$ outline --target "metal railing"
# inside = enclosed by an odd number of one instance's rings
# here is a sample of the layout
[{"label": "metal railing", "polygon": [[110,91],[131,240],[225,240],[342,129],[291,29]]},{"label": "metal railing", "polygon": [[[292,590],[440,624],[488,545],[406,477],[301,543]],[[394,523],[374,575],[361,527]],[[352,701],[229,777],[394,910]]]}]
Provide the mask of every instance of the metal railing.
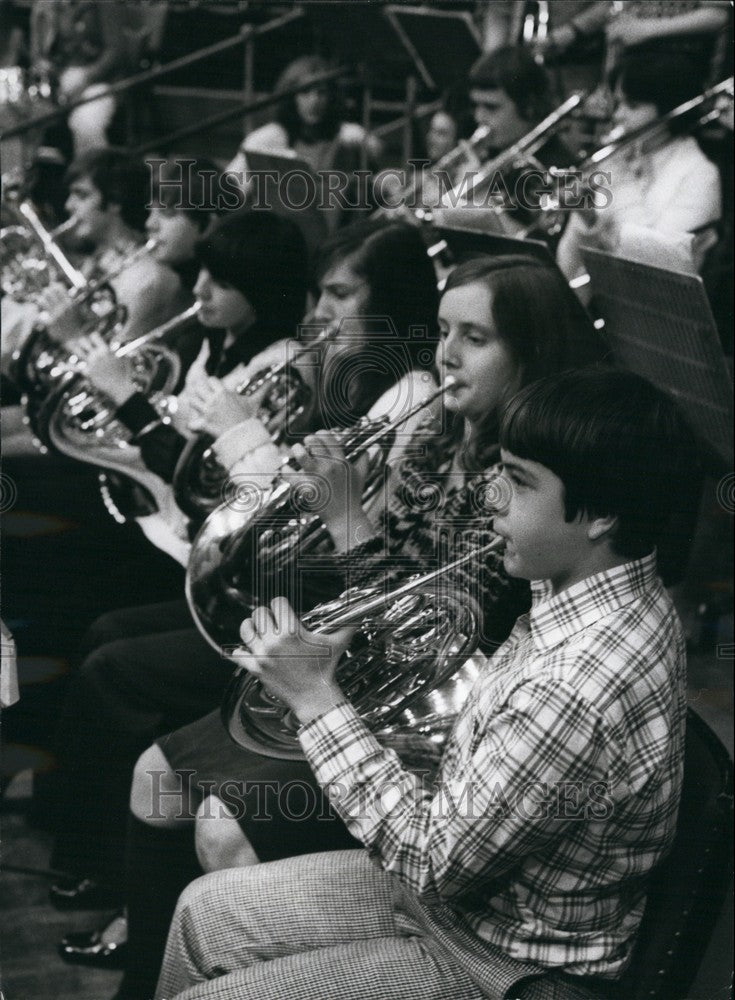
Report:
[{"label": "metal railing", "polygon": [[[134,75],[108,85],[105,94],[114,96],[148,84],[174,72],[188,67],[204,60],[241,46],[247,47],[252,45],[256,39],[285,26],[304,16],[300,7],[259,26],[244,26],[240,33],[232,37],[210,45],[158,67]],[[82,97],[68,104],[15,125],[3,131],[2,138],[6,139],[49,124],[78,107],[99,99],[99,93],[92,96]],[[252,81],[246,72],[245,93],[252,89]],[[246,65],[249,60],[246,54]]]}]

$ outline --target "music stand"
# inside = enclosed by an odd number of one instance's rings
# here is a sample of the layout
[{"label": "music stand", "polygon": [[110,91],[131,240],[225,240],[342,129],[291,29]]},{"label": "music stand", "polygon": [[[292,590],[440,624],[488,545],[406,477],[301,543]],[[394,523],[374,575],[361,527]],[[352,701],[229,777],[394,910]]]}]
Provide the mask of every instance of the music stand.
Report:
[{"label": "music stand", "polygon": [[330,226],[326,212],[318,207],[321,199],[320,180],[305,161],[289,151],[278,151],[245,149],[249,187],[256,184],[257,188],[249,194],[248,201],[256,207],[272,208],[275,213],[292,221],[299,226],[306,242],[310,255],[314,254],[328,234]]},{"label": "music stand", "polygon": [[385,14],[415,65],[425,86],[430,90],[443,91],[466,78],[471,67],[482,53],[481,39],[470,13],[411,6],[392,5],[385,7]]},{"label": "music stand", "polygon": [[483,254],[492,256],[501,255],[515,255],[520,254],[536,258],[547,264],[555,266],[555,261],[546,244],[540,241],[515,238],[496,233],[491,230],[482,228],[482,223],[470,224],[465,220],[460,224],[447,223],[438,227],[437,231],[446,243],[455,262],[472,255]]},{"label": "music stand", "polygon": [[615,359],[619,364],[643,376],[676,399],[708,456],[716,476],[731,469],[733,461],[733,406],[731,381],[707,295],[701,277],[666,270],[616,257],[598,250],[582,249],[582,255],[590,275],[595,304],[605,322],[605,333]]}]

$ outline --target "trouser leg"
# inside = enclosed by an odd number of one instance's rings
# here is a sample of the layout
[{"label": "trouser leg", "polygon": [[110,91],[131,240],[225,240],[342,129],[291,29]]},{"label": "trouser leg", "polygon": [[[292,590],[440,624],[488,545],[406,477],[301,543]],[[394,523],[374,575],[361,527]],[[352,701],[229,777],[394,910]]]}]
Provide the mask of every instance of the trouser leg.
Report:
[{"label": "trouser leg", "polygon": [[363,850],[314,855],[211,874],[195,882],[182,894],[174,916],[156,996],[168,1000],[184,991],[181,998],[216,997],[220,1000],[274,1000],[288,996],[290,1000],[396,1000],[420,997],[431,1000],[461,997],[470,1000],[484,996],[463,971],[430,942],[418,936],[406,936],[396,925],[392,879],[371,864]]}]

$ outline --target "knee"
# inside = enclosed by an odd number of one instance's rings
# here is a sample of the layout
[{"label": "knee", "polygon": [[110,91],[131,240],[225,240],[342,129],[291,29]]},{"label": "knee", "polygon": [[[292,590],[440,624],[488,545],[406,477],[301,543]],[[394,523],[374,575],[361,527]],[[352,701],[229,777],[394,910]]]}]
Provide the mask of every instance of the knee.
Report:
[{"label": "knee", "polygon": [[131,787],[130,808],[134,816],[140,821],[152,826],[175,827],[184,822],[190,822],[193,817],[191,793],[186,780],[187,775],[173,770],[160,748],[154,744],[139,757],[134,769]]}]

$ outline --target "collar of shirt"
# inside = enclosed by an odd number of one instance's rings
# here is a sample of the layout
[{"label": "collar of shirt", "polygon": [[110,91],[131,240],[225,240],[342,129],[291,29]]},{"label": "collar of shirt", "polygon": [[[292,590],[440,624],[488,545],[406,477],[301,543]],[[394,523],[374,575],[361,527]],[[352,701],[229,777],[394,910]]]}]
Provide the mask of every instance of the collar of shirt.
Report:
[{"label": "collar of shirt", "polygon": [[652,588],[657,578],[656,557],[654,551],[648,555],[589,577],[552,597],[550,581],[535,581],[531,584],[533,601],[529,617],[532,640],[540,652],[551,649],[598,621],[614,610],[630,603]]}]

